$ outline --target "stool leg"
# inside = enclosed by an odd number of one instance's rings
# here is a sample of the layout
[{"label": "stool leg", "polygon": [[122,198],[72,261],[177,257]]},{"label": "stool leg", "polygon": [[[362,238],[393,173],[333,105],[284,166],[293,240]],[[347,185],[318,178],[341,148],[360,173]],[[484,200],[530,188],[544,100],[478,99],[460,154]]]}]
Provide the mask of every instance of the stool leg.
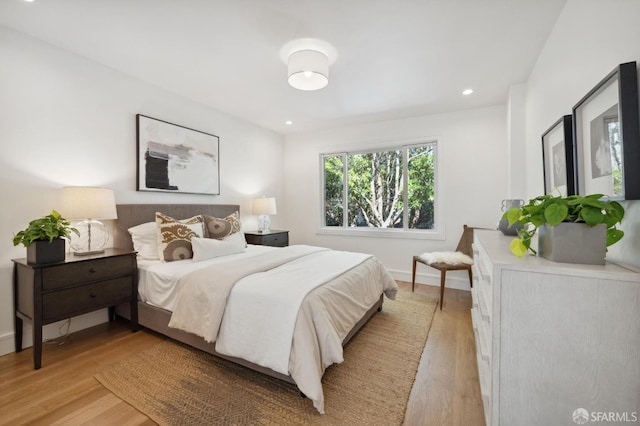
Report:
[{"label": "stool leg", "polygon": [[446,277],[446,270],[442,270],[441,273],[441,282],[440,301],[440,310],[442,310],[443,306],[444,293]]},{"label": "stool leg", "polygon": [[412,292],[414,292],[415,284],[416,266],[417,262],[415,256],[413,259],[412,279]]}]

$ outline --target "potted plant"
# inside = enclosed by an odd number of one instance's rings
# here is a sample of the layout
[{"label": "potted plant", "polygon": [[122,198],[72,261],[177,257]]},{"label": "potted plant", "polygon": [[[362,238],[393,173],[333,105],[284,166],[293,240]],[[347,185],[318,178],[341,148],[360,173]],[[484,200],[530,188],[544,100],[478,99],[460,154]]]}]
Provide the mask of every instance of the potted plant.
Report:
[{"label": "potted plant", "polygon": [[13,242],[14,246],[21,244],[27,248],[27,262],[37,264],[58,262],[64,260],[65,256],[65,244],[64,237],[69,237],[71,233],[79,234],[78,230],[70,225],[70,222],[62,217],[57,211],[52,210],[51,214],[31,221],[27,228],[14,235]]},{"label": "potted plant", "polygon": [[534,255],[538,253],[531,246],[532,237],[538,230],[538,250],[541,256],[554,261],[573,263],[604,264],[606,248],[620,240],[625,234],[615,226],[624,218],[624,207],[619,203],[605,198],[602,194],[558,196],[548,194],[532,198],[527,204],[517,208],[513,208],[504,213],[503,218],[508,219],[510,225],[520,224],[524,227],[518,231],[518,237],[511,242],[510,249],[515,256],[522,257],[528,250]]}]

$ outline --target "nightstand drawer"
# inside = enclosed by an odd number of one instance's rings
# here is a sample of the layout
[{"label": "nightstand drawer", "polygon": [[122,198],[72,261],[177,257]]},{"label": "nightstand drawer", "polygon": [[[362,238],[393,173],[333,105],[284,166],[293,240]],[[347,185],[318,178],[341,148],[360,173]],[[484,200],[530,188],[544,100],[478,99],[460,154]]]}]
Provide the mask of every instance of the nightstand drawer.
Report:
[{"label": "nightstand drawer", "polygon": [[255,231],[249,231],[245,232],[245,239],[248,244],[261,245],[271,246],[278,247],[284,247],[289,245],[288,235],[288,231],[273,230],[269,233],[263,233]]},{"label": "nightstand drawer", "polygon": [[106,263],[104,259],[91,260],[69,263],[48,268],[42,270],[43,278],[43,291],[48,291],[71,286],[92,281],[96,281],[123,276],[132,273],[134,267],[131,256],[120,256],[111,258]]},{"label": "nightstand drawer", "polygon": [[263,240],[261,244],[270,246],[279,247],[283,247],[288,246],[288,233],[280,233],[276,234],[265,234],[260,238]]},{"label": "nightstand drawer", "polygon": [[43,321],[51,319],[72,316],[110,306],[122,301],[130,299],[132,290],[132,276],[129,276],[100,282],[93,284],[81,286],[43,294],[43,303],[42,307],[43,317]]}]

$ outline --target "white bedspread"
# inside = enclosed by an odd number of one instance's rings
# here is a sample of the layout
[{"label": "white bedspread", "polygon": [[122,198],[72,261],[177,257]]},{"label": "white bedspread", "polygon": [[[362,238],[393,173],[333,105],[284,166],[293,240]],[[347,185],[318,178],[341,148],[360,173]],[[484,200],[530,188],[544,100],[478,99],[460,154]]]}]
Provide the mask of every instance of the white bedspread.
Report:
[{"label": "white bedspread", "polygon": [[285,375],[289,374],[288,367],[295,324],[303,299],[314,289],[358,265],[371,256],[367,254],[326,250],[310,254],[296,259],[271,270],[245,277],[237,282],[228,300],[215,348],[219,353],[244,359]]},{"label": "white bedspread", "polygon": [[341,363],[343,359],[343,341],[351,330],[365,314],[378,300],[382,292],[390,299],[394,299],[397,291],[397,284],[376,257],[367,258],[361,265],[350,270],[312,291],[304,301],[297,318],[294,334],[289,365],[290,376],[294,379],[299,389],[313,402],[314,406],[320,413],[324,413],[324,398],[321,379],[326,368],[335,363]]},{"label": "white bedspread", "polygon": [[230,292],[234,285],[241,279],[252,274],[270,270],[288,262],[315,252],[329,250],[324,248],[300,245],[286,247],[264,256],[256,256],[249,262],[242,259],[209,266],[192,272],[181,278],[178,284],[176,302],[168,327],[175,328],[195,334],[202,337],[208,342],[214,342],[217,336]]}]

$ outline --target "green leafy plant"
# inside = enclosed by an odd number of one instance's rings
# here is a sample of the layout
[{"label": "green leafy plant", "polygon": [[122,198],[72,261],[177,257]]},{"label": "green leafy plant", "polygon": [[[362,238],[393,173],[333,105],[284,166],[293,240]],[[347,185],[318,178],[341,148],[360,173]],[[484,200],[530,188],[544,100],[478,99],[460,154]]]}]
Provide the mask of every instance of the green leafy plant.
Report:
[{"label": "green leafy plant", "polygon": [[615,201],[605,199],[602,194],[593,194],[584,196],[578,195],[572,195],[565,197],[547,194],[533,198],[528,203],[519,208],[513,208],[504,213],[503,218],[509,219],[509,227],[516,223],[522,224],[523,228],[518,231],[518,237],[511,242],[510,249],[515,256],[522,257],[528,250],[534,255],[538,253],[531,247],[531,240],[539,227],[545,224],[554,226],[563,222],[585,223],[591,227],[603,223],[607,225],[606,243],[607,247],[617,242],[624,236],[624,232],[616,227],[622,220],[624,216],[624,209],[622,205]]},{"label": "green leafy plant", "polygon": [[14,235],[13,241],[14,247],[21,243],[27,248],[33,241],[40,240],[47,240],[51,243],[55,238],[68,237],[72,232],[79,236],[79,231],[75,228],[71,226],[70,222],[62,217],[56,210],[52,210],[51,214],[38,219],[32,220],[29,224],[27,228]]}]

